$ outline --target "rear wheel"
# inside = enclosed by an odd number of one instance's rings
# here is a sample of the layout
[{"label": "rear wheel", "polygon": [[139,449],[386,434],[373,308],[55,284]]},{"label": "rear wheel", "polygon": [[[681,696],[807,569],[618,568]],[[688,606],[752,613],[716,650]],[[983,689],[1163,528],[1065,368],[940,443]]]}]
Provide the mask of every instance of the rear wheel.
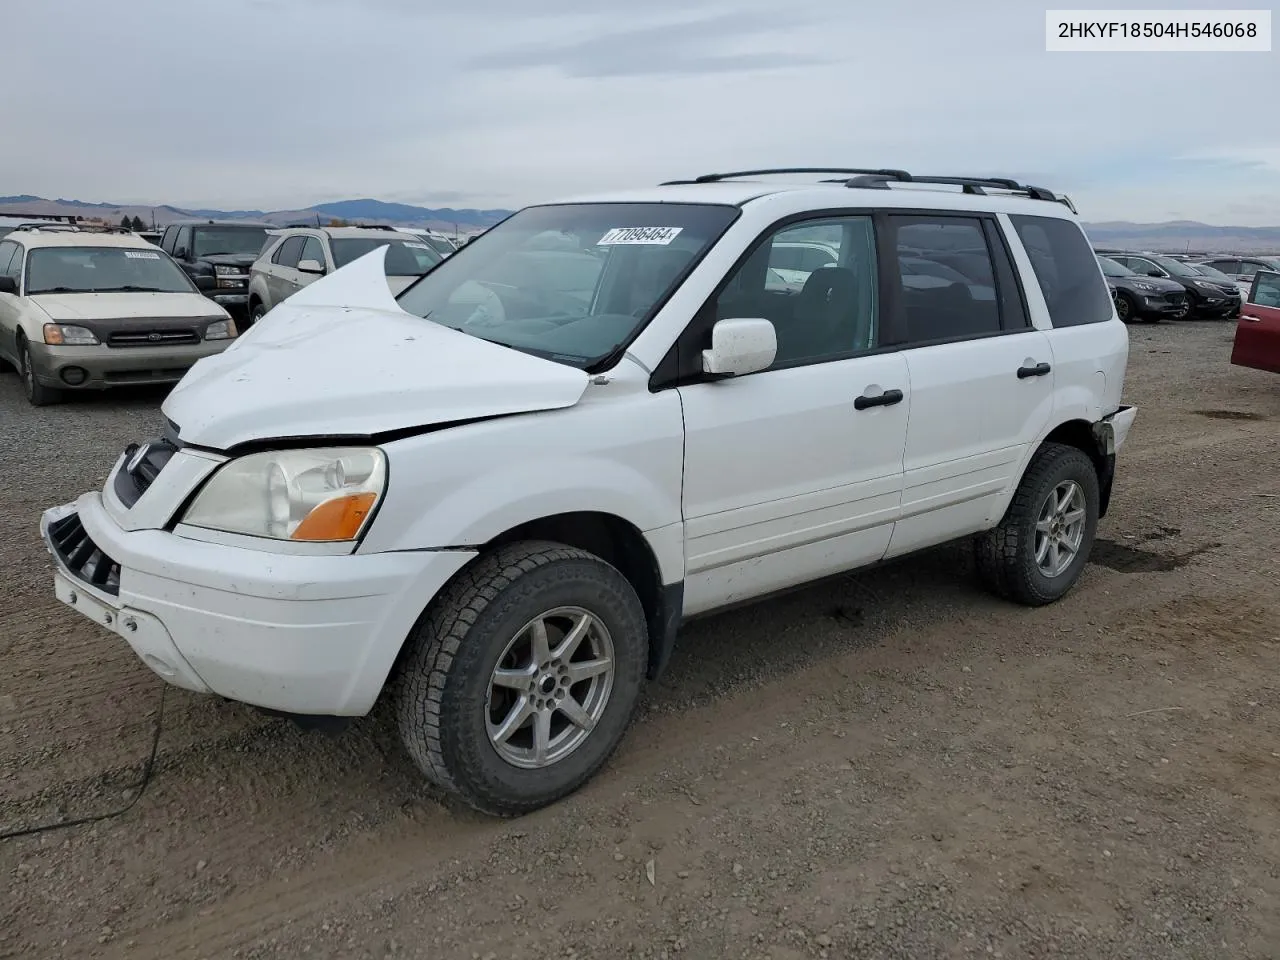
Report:
[{"label": "rear wheel", "polygon": [[24,392],[29,402],[35,406],[45,406],[59,402],[62,398],[62,391],[44,386],[37,380],[27,342],[23,339],[19,339],[18,345],[19,365],[19,372],[22,377],[24,386]]},{"label": "rear wheel", "polygon": [[975,558],[979,575],[986,587],[998,596],[1027,606],[1041,606],[1058,600],[1074,586],[1088,560],[1096,536],[1100,499],[1099,482],[1093,461],[1079,448],[1048,442],[1035,454],[999,526],[975,539]]},{"label": "rear wheel", "polygon": [[598,771],[621,741],[638,700],[648,655],[648,632],[643,608],[632,586],[617,569],[586,551],[548,542],[523,542],[502,547],[465,570],[437,598],[412,632],[395,696],[399,726],[406,749],[429,780],[479,810],[498,816],[518,815],[543,807],[575,791]]}]

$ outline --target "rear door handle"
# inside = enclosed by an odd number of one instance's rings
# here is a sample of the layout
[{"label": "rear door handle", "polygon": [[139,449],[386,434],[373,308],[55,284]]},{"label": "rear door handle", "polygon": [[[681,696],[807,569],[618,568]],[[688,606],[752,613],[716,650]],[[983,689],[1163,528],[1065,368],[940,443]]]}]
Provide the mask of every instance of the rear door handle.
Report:
[{"label": "rear door handle", "polygon": [[1255,322],[1261,322],[1261,318],[1249,315],[1241,315],[1241,319],[1246,321]]},{"label": "rear door handle", "polygon": [[1032,366],[1023,366],[1018,369],[1017,373],[1018,379],[1023,379],[1047,375],[1051,370],[1051,365],[1047,362],[1041,362]]},{"label": "rear door handle", "polygon": [[855,409],[859,411],[878,406],[890,406],[902,402],[904,395],[900,389],[885,390],[881,395],[874,396],[862,395],[856,398],[854,402]]}]

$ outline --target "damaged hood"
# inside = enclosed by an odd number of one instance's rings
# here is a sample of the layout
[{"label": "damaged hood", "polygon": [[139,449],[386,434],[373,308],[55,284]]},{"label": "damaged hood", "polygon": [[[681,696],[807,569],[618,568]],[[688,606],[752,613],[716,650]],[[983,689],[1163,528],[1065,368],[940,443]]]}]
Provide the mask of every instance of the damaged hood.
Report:
[{"label": "damaged hood", "polygon": [[290,296],[221,353],[199,360],[164,401],[163,412],[179,428],[182,441],[220,450],[254,440],[335,436],[362,436],[483,417],[564,408],[578,403],[590,379],[584,371],[482,340],[403,312],[389,290],[383,264],[386,247],[371,252]]}]

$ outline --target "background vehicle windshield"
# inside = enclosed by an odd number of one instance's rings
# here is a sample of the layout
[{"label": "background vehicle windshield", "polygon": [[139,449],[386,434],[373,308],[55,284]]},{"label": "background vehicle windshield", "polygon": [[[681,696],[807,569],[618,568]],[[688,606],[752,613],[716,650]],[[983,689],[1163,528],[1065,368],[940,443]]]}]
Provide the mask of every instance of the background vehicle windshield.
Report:
[{"label": "background vehicle windshield", "polygon": [[83,247],[52,247],[32,250],[28,258],[26,294],[33,295],[44,293],[145,292],[190,293],[198,291],[181,268],[159,250],[87,246]]},{"label": "background vehicle windshield", "polygon": [[202,227],[194,230],[193,249],[194,256],[259,254],[267,239],[266,228],[232,227]]},{"label": "background vehicle windshield", "polygon": [[389,246],[385,262],[385,273],[392,277],[420,276],[442,261],[443,257],[424,241],[390,240],[379,237],[335,238],[330,242],[336,269],[382,246]]},{"label": "background vehicle windshield", "polygon": [[467,244],[398,298],[405,311],[478,337],[575,366],[586,367],[608,355],[646,324],[676,285],[738,216],[737,208],[722,205],[621,203],[617,204],[566,204],[527,208]]},{"label": "background vehicle windshield", "polygon": [[1169,257],[1148,257],[1172,275],[1181,277],[1195,279],[1199,274],[1182,262],[1170,258]]},{"label": "background vehicle windshield", "polygon": [[453,253],[456,249],[451,242],[444,238],[433,236],[422,238],[428,243],[438,252],[445,255]]},{"label": "background vehicle windshield", "polygon": [[1194,264],[1193,267],[1199,274],[1211,280],[1218,282],[1224,282],[1234,286],[1235,282],[1225,274],[1210,266],[1203,264]]},{"label": "background vehicle windshield", "polygon": [[1099,257],[1098,261],[1105,276],[1112,277],[1121,277],[1136,276],[1135,272],[1115,261],[1105,257]]}]

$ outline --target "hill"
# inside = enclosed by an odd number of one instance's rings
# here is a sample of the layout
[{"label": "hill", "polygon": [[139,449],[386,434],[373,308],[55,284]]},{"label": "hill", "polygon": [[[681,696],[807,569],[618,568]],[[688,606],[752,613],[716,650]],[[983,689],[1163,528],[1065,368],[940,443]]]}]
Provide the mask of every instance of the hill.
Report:
[{"label": "hill", "polygon": [[176,220],[194,217],[213,219],[252,219],[279,225],[316,222],[326,223],[333,218],[355,223],[368,222],[431,227],[446,232],[472,233],[489,227],[510,215],[510,211],[495,209],[480,210],[474,209],[433,208],[367,199],[346,200],[317,204],[307,208],[269,211],[251,210],[185,209],[166,204],[144,205],[43,198],[31,195],[0,196],[0,214],[65,215],[102,218],[116,222],[124,216],[138,216],[146,223],[161,226]]},{"label": "hill", "polygon": [[1252,227],[1211,225],[1193,221],[1172,221],[1149,224],[1118,221],[1083,224],[1085,231],[1095,245],[1177,252],[1268,253],[1280,252],[1280,227]]}]

